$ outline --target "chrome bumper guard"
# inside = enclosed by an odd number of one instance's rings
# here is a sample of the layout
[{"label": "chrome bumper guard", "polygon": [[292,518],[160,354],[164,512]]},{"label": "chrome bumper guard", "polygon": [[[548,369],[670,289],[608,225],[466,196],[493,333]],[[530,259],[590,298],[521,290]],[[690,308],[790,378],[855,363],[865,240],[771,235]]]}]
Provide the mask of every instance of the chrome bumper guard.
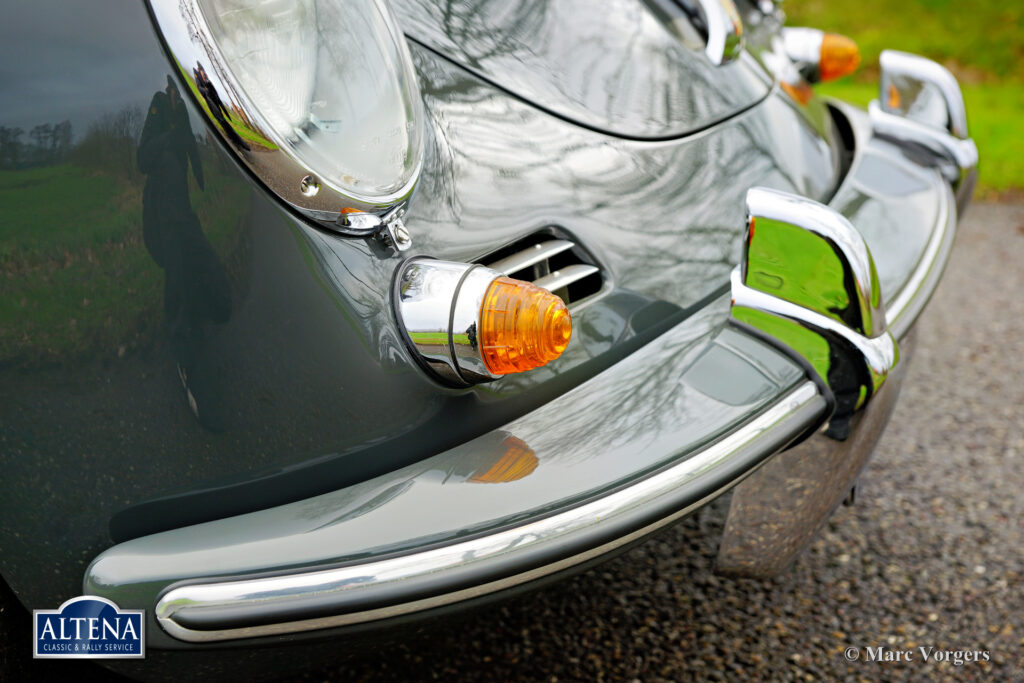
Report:
[{"label": "chrome bumper guard", "polygon": [[[779,503],[777,481],[766,479],[735,496],[718,564],[726,570],[755,576],[785,565],[832,509],[868,457],[895,398],[900,370],[898,341],[905,335],[937,284],[952,245],[956,214],[950,189],[944,186],[941,215],[912,274],[888,305],[883,305],[871,254],[858,233],[839,213],[796,196],[756,187],[748,193],[748,230],[742,263],[732,275],[732,322],[797,361],[811,378],[791,382],[753,418],[733,426],[711,442],[679,453],[670,465],[581,504],[426,549],[413,548],[330,565],[296,556],[294,567],[282,560],[266,575],[232,568],[230,549],[216,548],[218,525],[227,523],[243,537],[261,518],[223,520],[124,543],[98,556],[85,575],[85,593],[104,595],[124,606],[155,606],[153,616],[163,631],[179,641],[203,643],[288,634],[390,619],[496,593],[577,566],[619,549],[677,520],[753,475],[772,472],[771,465],[803,447],[772,456],[825,421],[828,428],[805,443],[832,442],[828,450],[850,465],[826,485],[829,495],[818,498],[809,520],[793,525],[765,519],[764,508]],[[581,398],[608,402],[610,387],[643,384],[639,371],[656,363],[682,362],[681,340],[694,336],[680,327],[667,332],[614,367],[549,404],[554,415],[575,411]],[[750,532],[769,524],[782,528],[768,562],[749,561],[763,549],[762,538]],[[257,551],[271,568],[273,553],[288,553],[294,537],[275,544],[243,541],[234,547]],[[641,392],[642,410],[659,410],[666,397]],[[774,487],[776,499],[755,497],[767,484]],[[317,527],[304,540],[331,540]],[[326,558],[342,552],[335,548],[318,550]]]},{"label": "chrome bumper guard", "polygon": [[973,140],[969,138],[965,107],[961,90],[954,76],[938,63],[920,56],[886,49],[880,56],[880,98],[869,103],[869,115],[875,135],[925,153],[955,188],[958,208],[962,211],[969,200],[976,181],[978,150]]},{"label": "chrome bumper guard", "polygon": [[732,321],[793,356],[819,384],[833,406],[827,433],[838,440],[846,440],[852,415],[868,403],[899,360],[898,346],[888,330],[875,263],[862,236],[843,216],[821,204],[790,194],[756,187],[747,193],[748,222],[743,258],[732,274]]},{"label": "chrome bumper guard", "polygon": [[[953,206],[945,206],[917,270],[897,297],[888,306],[889,333],[869,339],[863,336],[867,328],[853,317],[855,331],[837,343],[836,331],[811,324],[806,310],[794,319],[801,326],[784,330],[798,350],[806,335],[817,336],[805,328],[815,329],[831,345],[829,375],[818,377],[835,391],[837,406],[827,433],[815,436],[774,458],[734,489],[715,568],[723,574],[753,578],[772,577],[790,565],[845,497],[869,459],[894,406],[902,379],[903,367],[879,362],[888,352],[890,338],[903,339],[936,284],[952,244]],[[906,53],[885,50],[881,55],[880,98],[869,105],[869,123],[874,136],[895,144],[923,165],[933,165],[952,186],[958,212],[967,207],[977,176],[978,151],[968,134],[966,113],[960,88],[950,72],[933,61]],[[739,285],[741,300],[760,301],[763,309],[778,316],[779,303],[761,292],[747,292],[735,273],[734,292]],[[865,273],[860,274],[862,282],[846,293],[849,302],[857,302],[858,292],[869,298],[877,283]],[[855,239],[849,261],[863,263],[864,255]],[[872,400],[871,409],[855,415],[855,400]],[[854,373],[837,372],[845,366],[860,372],[860,387]],[[850,309],[841,301],[830,310]],[[893,360],[898,360],[899,350],[892,343]],[[837,444],[827,437],[842,437],[843,443]],[[866,308],[863,300],[853,310]],[[816,245],[827,254],[828,246]],[[842,241],[832,243],[842,249]]]}]

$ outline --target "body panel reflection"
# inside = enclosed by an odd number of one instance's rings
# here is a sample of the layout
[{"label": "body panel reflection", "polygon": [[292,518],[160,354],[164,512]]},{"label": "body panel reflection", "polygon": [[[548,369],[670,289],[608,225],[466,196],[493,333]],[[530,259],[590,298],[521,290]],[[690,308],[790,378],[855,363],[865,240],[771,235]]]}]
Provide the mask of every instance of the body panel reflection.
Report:
[{"label": "body panel reflection", "polygon": [[226,323],[231,313],[231,297],[225,269],[206,237],[190,203],[188,179],[189,167],[200,190],[204,188],[203,167],[187,113],[176,85],[168,75],[166,90],[155,93],[151,102],[138,149],[139,168],[147,177],[143,195],[143,234],[147,251],[164,272],[164,313],[173,354],[190,408],[203,426],[218,432],[224,427],[219,386],[215,375],[204,367],[204,341],[210,325]]}]

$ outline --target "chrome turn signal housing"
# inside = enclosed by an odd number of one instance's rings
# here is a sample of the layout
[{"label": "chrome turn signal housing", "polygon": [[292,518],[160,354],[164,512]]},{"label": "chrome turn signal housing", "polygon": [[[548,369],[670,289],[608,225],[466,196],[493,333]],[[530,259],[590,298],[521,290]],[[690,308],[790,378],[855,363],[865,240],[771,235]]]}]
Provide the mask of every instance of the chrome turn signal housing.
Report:
[{"label": "chrome turn signal housing", "polygon": [[860,54],[856,43],[848,37],[805,27],[786,27],[782,32],[784,49],[787,56],[808,82],[813,83],[830,81],[854,72],[860,62]]},{"label": "chrome turn signal housing", "polygon": [[478,265],[421,258],[408,261],[402,267],[396,282],[395,303],[396,315],[416,356],[433,374],[446,383],[462,386],[495,380],[505,375],[535,369],[559,357],[569,344],[572,331],[571,315],[565,303],[552,293],[531,283],[504,277],[500,272]]}]

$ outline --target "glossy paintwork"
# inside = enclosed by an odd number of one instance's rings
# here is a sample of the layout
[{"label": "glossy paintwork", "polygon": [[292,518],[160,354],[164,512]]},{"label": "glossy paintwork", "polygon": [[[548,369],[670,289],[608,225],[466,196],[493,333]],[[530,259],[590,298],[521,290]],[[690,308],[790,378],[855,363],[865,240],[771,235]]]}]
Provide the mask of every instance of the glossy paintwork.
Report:
[{"label": "glossy paintwork", "polygon": [[[644,478],[645,463],[671,460],[685,437],[695,406],[735,405],[755,400],[759,386],[775,394],[763,380],[782,368],[799,378],[800,373],[753,340],[728,330],[714,333],[723,298],[579,388],[502,429],[418,465],[314,500],[134,541],[113,548],[90,567],[85,590],[107,595],[124,604],[152,604],[165,584],[193,575],[203,583],[212,571],[220,581],[192,590],[187,578],[161,600],[161,619],[183,639],[201,641],[353,624],[414,608],[424,578],[438,586],[451,571],[419,571],[415,588],[394,578],[398,566],[412,567],[460,552],[508,552],[503,571],[509,571],[520,544],[495,539],[513,533],[532,545],[532,520],[571,515],[581,501],[595,505],[657,477]],[[865,461],[893,405],[898,384],[886,383],[866,413],[857,413],[851,438],[842,447],[827,447],[816,437],[793,452],[770,460],[758,487],[745,487],[719,562],[729,571],[756,574],[785,566],[841,497]],[[936,283],[929,275],[941,271],[955,232],[948,219],[954,202],[949,190],[933,171],[929,179],[943,218],[934,224],[925,256],[916,264],[901,291],[890,296],[893,329],[904,335]],[[707,448],[691,442],[669,469],[705,458]],[[790,501],[791,485],[764,488],[779,478],[801,480],[804,493]],[[574,488],[589,478],[606,486],[574,495]],[[712,428],[719,412],[699,418],[699,432]],[[732,467],[712,459],[698,473]],[[263,595],[277,603],[273,617],[264,610]],[[815,467],[814,487],[801,476],[808,467]],[[360,611],[365,600],[390,607]],[[162,645],[181,645],[157,632]],[[709,494],[702,489],[688,494],[698,500]],[[572,463],[571,473],[558,470],[561,463]],[[699,334],[702,325],[711,322],[708,333]],[[310,603],[302,591],[319,596]],[[224,598],[234,594],[245,606]],[[438,534],[447,519],[451,528]]]},{"label": "glossy paintwork", "polygon": [[[763,408],[804,376],[800,368],[768,346],[722,326],[723,298],[615,366],[557,400],[486,435],[424,461],[356,486],[282,507],[130,541],[91,566],[88,589],[125,603],[140,593],[155,596],[154,585],[203,575],[213,566],[224,576],[337,563],[401,551],[493,530],[521,519],[552,512],[632,482],[709,442]],[[531,462],[508,480],[482,476],[510,452]]]},{"label": "glossy paintwork", "polygon": [[703,43],[688,44],[672,26],[672,21],[687,22],[683,12],[664,13],[668,4],[638,0],[602,0],[599,11],[590,0],[445,0],[441,2],[398,0],[393,4],[405,31],[417,41],[511,93],[557,115],[594,129],[628,137],[653,139],[677,137],[707,127],[757,103],[768,94],[772,81],[763,68],[746,54],[731,64],[716,66],[705,56]]},{"label": "glossy paintwork", "polygon": [[813,383],[805,380],[739,429],[685,459],[627,486],[551,516],[532,519],[486,535],[405,554],[320,571],[177,586],[158,599],[154,613],[161,627],[180,640],[201,643],[297,632],[310,636],[313,629],[380,621],[400,615],[427,611],[501,592],[513,586],[529,584],[595,560],[599,561],[687,515],[734,484],[737,473],[748,471],[805,431],[827,406]]},{"label": "glossy paintwork", "polygon": [[[42,2],[5,9],[0,59],[19,68],[5,71],[0,96],[0,124],[9,134],[22,130],[14,156],[4,148],[0,205],[0,460],[7,495],[0,504],[0,570],[27,606],[52,607],[76,593],[87,562],[111,545],[107,524],[120,509],[141,525],[184,524],[233,512],[172,500],[158,520],[138,503],[171,494],[207,491],[209,500],[229,500],[241,482],[258,482],[258,494],[232,502],[255,509],[315,496],[434,455],[515,419],[615,361],[632,340],[721,291],[738,256],[745,188],[759,183],[826,200],[837,184],[831,148],[802,109],[777,92],[740,116],[690,138],[658,143],[629,141],[579,128],[506,94],[429,52],[413,47],[429,122],[425,169],[408,218],[417,254],[469,261],[547,225],[558,225],[572,234],[606,266],[615,289],[578,316],[573,342],[561,359],[543,370],[463,393],[433,384],[408,356],[390,311],[390,286],[400,260],[364,241],[340,238],[311,228],[278,207],[212,137],[182,87],[197,155],[173,146],[163,149],[169,186],[186,187],[188,195],[157,193],[183,217],[193,211],[203,236],[190,232],[206,266],[186,263],[186,272],[223,272],[229,294],[227,320],[217,323],[200,296],[187,297],[191,334],[184,335],[165,319],[166,274],[145,244],[146,186],[154,176],[138,167],[138,139],[172,69],[140,3],[95,2],[84,6]],[[870,191],[840,189],[851,210],[871,215],[873,231],[919,230],[928,187],[889,199],[883,190],[892,178],[876,177]],[[191,414],[175,366],[180,353],[190,360],[190,377],[204,420]],[[876,254],[882,283],[899,280],[901,257]],[[63,120],[71,123],[70,139],[53,132]]]}]

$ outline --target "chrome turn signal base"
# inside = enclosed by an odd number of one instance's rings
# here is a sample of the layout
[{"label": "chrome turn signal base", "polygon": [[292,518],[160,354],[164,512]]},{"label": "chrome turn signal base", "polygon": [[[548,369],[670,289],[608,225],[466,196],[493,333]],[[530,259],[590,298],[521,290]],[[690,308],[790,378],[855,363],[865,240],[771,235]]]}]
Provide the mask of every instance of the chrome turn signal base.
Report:
[{"label": "chrome turn signal base", "polygon": [[414,258],[402,266],[396,285],[395,300],[396,314],[414,352],[426,367],[446,383],[463,387],[539,367],[560,356],[570,342],[572,327],[571,316],[563,300],[549,291],[532,283],[505,277],[497,271],[480,265]]},{"label": "chrome turn signal base", "polygon": [[395,306],[399,321],[416,353],[429,369],[444,381],[457,386],[467,386],[496,379],[501,376],[490,373],[482,360],[478,332],[479,313],[488,287],[501,274],[484,266],[428,259],[417,259],[405,264],[398,277]]},{"label": "chrome turn signal base", "polygon": [[742,260],[731,276],[731,320],[798,359],[835,403],[827,433],[838,440],[844,440],[849,432],[850,417],[876,394],[899,359],[898,345],[888,330],[874,261],[860,233],[840,214],[816,202],[794,195],[764,188],[752,188],[747,195],[747,231]]}]

